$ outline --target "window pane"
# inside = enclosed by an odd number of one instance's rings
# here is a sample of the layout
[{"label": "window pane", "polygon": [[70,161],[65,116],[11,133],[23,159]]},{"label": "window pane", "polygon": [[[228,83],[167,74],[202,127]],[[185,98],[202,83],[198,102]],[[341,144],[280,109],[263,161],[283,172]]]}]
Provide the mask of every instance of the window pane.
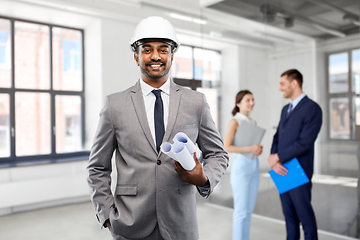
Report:
[{"label": "window pane", "polygon": [[81,91],[83,87],[82,84],[82,68],[83,64],[82,59],[82,35],[80,31],[67,29],[63,28],[54,27],[53,30],[53,87],[56,90],[60,90]]},{"label": "window pane", "polygon": [[56,152],[58,153],[73,152],[82,150],[82,137],[81,118],[82,120],[81,111],[81,98],[78,96],[56,96],[55,100],[56,106]]},{"label": "window pane", "polygon": [[360,127],[360,97],[356,97],[354,98],[355,114],[355,125],[359,125]]},{"label": "window pane", "polygon": [[50,94],[46,93],[17,92],[15,95],[15,112],[16,142],[16,156],[32,155],[49,154],[51,151],[51,146],[50,103]]},{"label": "window pane", "polygon": [[360,49],[358,49],[352,51],[352,79],[353,87],[352,91],[356,93],[356,94],[360,94]]},{"label": "window pane", "polygon": [[171,70],[172,76],[174,78],[193,79],[192,57],[192,48],[190,47],[184,46],[180,46],[177,52],[175,53],[173,62]]},{"label": "window pane", "polygon": [[353,121],[352,128],[353,126],[353,131],[354,135],[353,139],[360,141],[360,97],[355,97],[354,95],[353,100],[353,104],[355,116],[355,121]]},{"label": "window pane", "polygon": [[198,88],[195,90],[205,94],[207,101],[210,107],[210,111],[213,119],[217,127],[218,127],[218,102],[217,89],[213,88]]},{"label": "window pane", "polygon": [[340,54],[336,54],[330,55],[329,60],[329,92],[332,93],[336,93],[347,92],[349,91],[348,80],[348,53],[338,53]]},{"label": "window pane", "polygon": [[200,80],[204,80],[215,81],[220,80],[220,72],[221,66],[220,59],[220,55],[218,52],[209,50],[205,50],[197,48],[195,48],[194,51],[194,57],[195,61],[194,74],[195,74],[194,79]]},{"label": "window pane", "polygon": [[331,98],[330,101],[330,115],[331,113],[330,120],[330,138],[335,139],[350,139],[350,120],[349,103],[349,99],[347,98]]},{"label": "window pane", "polygon": [[11,87],[11,43],[10,39],[11,35],[10,28],[10,21],[2,19],[0,19],[0,87],[9,88]]},{"label": "window pane", "polygon": [[15,87],[18,88],[41,89],[49,89],[50,85],[50,64],[49,57],[50,53],[49,48],[49,27],[47,26],[36,24],[16,21],[15,24]]},{"label": "window pane", "polygon": [[9,157],[10,155],[10,128],[9,99],[9,95],[7,94],[0,94],[0,157]]}]

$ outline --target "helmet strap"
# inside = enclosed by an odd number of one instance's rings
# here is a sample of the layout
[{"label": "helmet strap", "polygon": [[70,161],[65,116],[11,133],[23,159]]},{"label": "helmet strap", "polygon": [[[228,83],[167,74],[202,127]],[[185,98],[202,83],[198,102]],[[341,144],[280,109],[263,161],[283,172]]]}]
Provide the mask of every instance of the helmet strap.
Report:
[{"label": "helmet strap", "polygon": [[143,44],[150,42],[162,42],[167,44],[171,46],[172,52],[177,48],[177,44],[173,41],[169,39],[161,38],[145,38],[134,42],[132,45],[132,49],[136,52],[137,52],[138,47]]}]

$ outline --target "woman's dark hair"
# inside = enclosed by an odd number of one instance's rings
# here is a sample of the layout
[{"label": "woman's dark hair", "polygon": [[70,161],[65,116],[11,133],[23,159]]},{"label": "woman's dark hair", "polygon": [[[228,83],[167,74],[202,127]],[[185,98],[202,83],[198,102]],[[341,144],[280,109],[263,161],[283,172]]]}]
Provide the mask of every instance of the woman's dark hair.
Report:
[{"label": "woman's dark hair", "polygon": [[236,105],[236,104],[240,103],[244,96],[248,94],[252,94],[253,93],[248,90],[242,90],[238,92],[236,96],[235,107],[234,108],[232,111],[232,115],[235,116],[237,112],[241,111],[240,110]]}]

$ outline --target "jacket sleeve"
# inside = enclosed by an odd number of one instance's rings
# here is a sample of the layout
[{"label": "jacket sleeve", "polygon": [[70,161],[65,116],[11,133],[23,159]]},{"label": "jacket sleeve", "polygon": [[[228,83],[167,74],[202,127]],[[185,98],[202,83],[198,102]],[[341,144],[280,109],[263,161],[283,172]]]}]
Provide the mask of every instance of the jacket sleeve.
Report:
[{"label": "jacket sleeve", "polygon": [[273,154],[277,153],[278,145],[278,137],[279,127],[278,125],[277,130],[273,138],[273,140],[271,148],[271,154]]},{"label": "jacket sleeve", "polygon": [[278,152],[278,142],[279,130],[282,119],[284,112],[284,111],[287,107],[286,106],[288,105],[284,106],[281,112],[280,121],[277,128],[275,135],[274,135],[272,144],[271,149],[271,154],[274,154]]},{"label": "jacket sleeve", "polygon": [[295,142],[286,148],[282,149],[277,152],[281,163],[284,163],[294,158],[302,155],[308,151],[312,148],[320,130],[322,123],[322,113],[321,108],[317,105],[313,105],[315,106],[307,111],[305,119],[304,117],[303,125],[298,138]]},{"label": "jacket sleeve", "polygon": [[111,174],[112,170],[111,159],[116,146],[116,141],[113,124],[111,120],[110,111],[109,100],[107,97],[106,103],[100,114],[100,118],[93,145],[91,151],[87,168],[88,172],[88,176],[87,180],[89,187],[91,200],[95,209],[97,218],[101,226],[103,226],[105,221],[109,218],[109,215],[113,208],[114,200],[111,190]]},{"label": "jacket sleeve", "polygon": [[206,100],[205,95],[203,95],[199,131],[197,142],[202,152],[204,161],[203,169],[205,174],[208,178],[211,186],[200,188],[198,186],[198,190],[201,196],[208,197],[216,186],[227,169],[229,160],[228,155],[224,148],[222,140],[213,120],[211,115],[209,106]]}]

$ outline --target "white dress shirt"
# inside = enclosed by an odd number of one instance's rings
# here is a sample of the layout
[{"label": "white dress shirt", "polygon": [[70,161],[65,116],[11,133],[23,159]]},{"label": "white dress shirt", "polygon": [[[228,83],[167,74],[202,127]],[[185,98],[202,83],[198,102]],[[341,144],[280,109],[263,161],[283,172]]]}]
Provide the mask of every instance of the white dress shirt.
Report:
[{"label": "white dress shirt", "polygon": [[[156,142],[155,134],[154,115],[154,109],[156,98],[154,94],[152,92],[153,89],[156,89],[145,83],[140,77],[140,85],[142,90],[144,101],[147,118],[152,136],[155,144]],[[164,126],[166,132],[166,127],[168,122],[169,108],[170,86],[170,81],[171,81],[168,77],[168,80],[158,89],[162,90],[161,94],[162,102],[163,100],[164,120]],[[210,184],[206,184],[206,185],[201,187],[197,186],[201,194],[206,195],[208,195],[210,191]]]},{"label": "white dress shirt", "polygon": [[[155,132],[154,113],[154,109],[156,97],[155,96],[152,92],[152,90],[157,89],[151,86],[146,83],[140,78],[140,85],[142,90],[145,107],[148,122],[153,139],[156,144]],[[168,80],[159,88],[161,91],[161,97],[163,102],[164,120],[164,128],[166,132],[167,121],[168,123],[169,107],[170,83],[171,79],[170,81],[169,77]]]}]

